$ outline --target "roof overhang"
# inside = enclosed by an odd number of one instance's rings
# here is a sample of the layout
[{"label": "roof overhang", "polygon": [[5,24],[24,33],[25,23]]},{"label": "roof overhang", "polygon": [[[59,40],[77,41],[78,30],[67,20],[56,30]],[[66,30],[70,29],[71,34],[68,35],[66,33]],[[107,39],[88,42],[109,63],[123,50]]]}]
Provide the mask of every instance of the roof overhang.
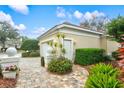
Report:
[{"label": "roof overhang", "polygon": [[82,31],[82,32],[86,32],[99,35],[102,35],[103,33],[91,30],[82,28],[82,27],[76,25],[64,24],[59,24],[61,25],[57,25],[50,29],[46,32],[40,36],[38,37],[38,41],[39,40],[45,36],[59,29],[64,28],[69,28]]}]

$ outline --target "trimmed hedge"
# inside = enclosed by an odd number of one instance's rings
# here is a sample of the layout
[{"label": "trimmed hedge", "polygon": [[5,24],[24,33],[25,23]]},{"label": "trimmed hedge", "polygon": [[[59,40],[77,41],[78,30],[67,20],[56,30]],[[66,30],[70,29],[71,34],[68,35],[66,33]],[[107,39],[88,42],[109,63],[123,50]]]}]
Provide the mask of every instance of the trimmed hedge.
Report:
[{"label": "trimmed hedge", "polygon": [[24,52],[22,53],[22,57],[39,57],[40,55],[41,54],[37,51],[34,51],[30,52]]},{"label": "trimmed hedge", "polygon": [[82,48],[80,49],[76,49],[75,62],[76,64],[85,65],[89,65],[97,63],[104,61],[105,50],[104,49],[92,48]]},{"label": "trimmed hedge", "polygon": [[29,57],[29,54],[31,53],[27,52],[23,52],[22,55],[22,57]]},{"label": "trimmed hedge", "polygon": [[32,52],[28,55],[31,57],[39,57],[40,55],[40,53],[38,52]]}]

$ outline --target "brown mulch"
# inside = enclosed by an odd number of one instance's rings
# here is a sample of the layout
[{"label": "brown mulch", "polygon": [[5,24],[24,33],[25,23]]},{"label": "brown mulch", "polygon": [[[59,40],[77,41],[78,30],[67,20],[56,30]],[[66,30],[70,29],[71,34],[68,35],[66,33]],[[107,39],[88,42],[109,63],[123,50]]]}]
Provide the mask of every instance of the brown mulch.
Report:
[{"label": "brown mulch", "polygon": [[14,88],[16,84],[17,79],[3,79],[1,75],[0,78],[0,88]]}]

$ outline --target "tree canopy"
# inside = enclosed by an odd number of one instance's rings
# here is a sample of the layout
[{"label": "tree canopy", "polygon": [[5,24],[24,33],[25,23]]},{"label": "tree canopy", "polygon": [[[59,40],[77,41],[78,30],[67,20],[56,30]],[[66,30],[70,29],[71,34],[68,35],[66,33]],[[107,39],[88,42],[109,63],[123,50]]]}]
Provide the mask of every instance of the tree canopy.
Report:
[{"label": "tree canopy", "polygon": [[124,36],[124,17],[120,16],[119,16],[115,19],[111,20],[111,22],[107,24],[107,32],[112,39],[118,42],[122,42],[122,38],[121,40],[122,36],[123,34]]},{"label": "tree canopy", "polygon": [[25,40],[22,44],[21,49],[26,51],[26,50],[30,51],[34,50],[38,50],[39,48],[38,44],[38,40],[32,39],[29,39]]},{"label": "tree canopy", "polygon": [[2,43],[2,47],[5,48],[5,43],[7,40],[8,39],[15,39],[19,37],[19,33],[17,31],[17,29],[16,29],[9,24],[10,23],[4,22],[0,22],[0,43]]},{"label": "tree canopy", "polygon": [[105,31],[106,27],[105,29],[106,24],[110,21],[109,20],[107,17],[103,16],[99,17],[93,17],[93,19],[87,20],[86,19],[80,23],[80,27],[81,26],[85,28],[91,29],[92,30],[101,31]]}]

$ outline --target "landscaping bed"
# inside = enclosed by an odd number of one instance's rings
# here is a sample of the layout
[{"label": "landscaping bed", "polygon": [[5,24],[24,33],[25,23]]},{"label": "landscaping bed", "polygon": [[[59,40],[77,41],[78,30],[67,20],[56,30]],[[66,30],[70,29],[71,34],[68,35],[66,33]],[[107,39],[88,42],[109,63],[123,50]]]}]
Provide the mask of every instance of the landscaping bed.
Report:
[{"label": "landscaping bed", "polygon": [[48,65],[48,71],[53,73],[60,74],[66,74],[71,72],[72,70],[73,65],[71,61],[68,59],[63,57],[59,57],[61,58],[53,59],[51,60]]},{"label": "landscaping bed", "polygon": [[88,88],[120,88],[124,87],[124,85],[120,79],[119,76],[120,78],[120,71],[118,67],[114,67],[111,63],[109,64],[110,63],[106,64],[104,63],[100,63],[98,64],[93,65],[95,66],[91,65],[93,66],[88,66],[89,75],[87,80],[85,84],[85,87]]},{"label": "landscaping bed", "polygon": [[17,85],[16,84],[17,79],[3,79],[2,75],[1,77],[0,75],[0,88],[13,88]]}]

